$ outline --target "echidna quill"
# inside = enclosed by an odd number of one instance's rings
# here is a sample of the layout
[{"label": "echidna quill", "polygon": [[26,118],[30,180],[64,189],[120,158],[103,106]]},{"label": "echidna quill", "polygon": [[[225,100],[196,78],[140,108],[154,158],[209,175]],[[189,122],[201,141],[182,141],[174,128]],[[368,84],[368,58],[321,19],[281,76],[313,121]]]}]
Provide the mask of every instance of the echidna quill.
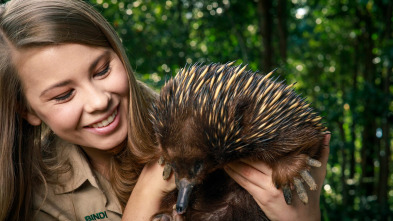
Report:
[{"label": "echidna quill", "polygon": [[321,122],[321,118],[301,96],[297,95],[292,87],[269,77],[272,73],[264,75],[248,70],[246,66],[232,66],[233,62],[225,64],[195,65],[183,69],[163,87],[158,100],[150,113],[160,149],[159,153],[173,170],[178,190],[168,194],[162,204],[162,213],[158,214],[155,219],[171,220],[172,208],[176,201],[176,211],[187,220],[267,220],[266,216],[251,196],[225,173],[223,167],[230,162],[243,158],[263,161],[273,169],[273,180],[276,186],[282,189],[287,203],[291,203],[292,191],[296,191],[302,202],[307,203],[308,199],[303,182],[307,183],[311,190],[316,190],[316,183],[309,173],[310,167],[320,167],[319,157],[326,129]]}]

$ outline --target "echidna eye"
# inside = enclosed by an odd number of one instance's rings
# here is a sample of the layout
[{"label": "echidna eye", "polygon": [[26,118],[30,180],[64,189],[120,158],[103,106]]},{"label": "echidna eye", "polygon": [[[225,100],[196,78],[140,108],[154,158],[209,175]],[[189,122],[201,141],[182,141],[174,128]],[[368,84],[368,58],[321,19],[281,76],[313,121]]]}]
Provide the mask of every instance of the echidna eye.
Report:
[{"label": "echidna eye", "polygon": [[200,171],[202,168],[202,162],[196,162],[194,166],[194,172],[196,173],[200,172]]}]

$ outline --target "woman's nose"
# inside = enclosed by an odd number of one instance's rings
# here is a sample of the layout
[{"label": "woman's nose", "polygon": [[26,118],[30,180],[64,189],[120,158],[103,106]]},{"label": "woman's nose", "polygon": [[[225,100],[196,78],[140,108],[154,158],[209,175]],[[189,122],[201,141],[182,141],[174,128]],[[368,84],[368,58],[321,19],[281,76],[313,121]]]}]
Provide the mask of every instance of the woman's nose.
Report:
[{"label": "woman's nose", "polygon": [[111,100],[111,93],[108,92],[99,88],[93,87],[92,87],[86,91],[88,91],[85,96],[85,111],[89,113],[92,113],[98,111],[107,111],[110,106]]}]

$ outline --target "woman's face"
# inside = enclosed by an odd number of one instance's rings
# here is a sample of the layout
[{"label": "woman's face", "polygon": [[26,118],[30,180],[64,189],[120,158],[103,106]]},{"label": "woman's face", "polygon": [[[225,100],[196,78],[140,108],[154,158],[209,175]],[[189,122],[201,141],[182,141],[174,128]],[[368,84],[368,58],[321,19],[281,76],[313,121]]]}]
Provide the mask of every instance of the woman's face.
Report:
[{"label": "woman's face", "polygon": [[111,149],[122,143],[127,135],[127,118],[129,98],[129,90],[127,73],[120,59],[112,49],[107,48],[93,47],[77,44],[65,44],[61,45],[25,49],[16,53],[16,63],[27,100],[32,110],[25,116],[30,124],[39,125],[43,122],[51,128],[53,132],[63,139],[83,147],[105,150]]}]

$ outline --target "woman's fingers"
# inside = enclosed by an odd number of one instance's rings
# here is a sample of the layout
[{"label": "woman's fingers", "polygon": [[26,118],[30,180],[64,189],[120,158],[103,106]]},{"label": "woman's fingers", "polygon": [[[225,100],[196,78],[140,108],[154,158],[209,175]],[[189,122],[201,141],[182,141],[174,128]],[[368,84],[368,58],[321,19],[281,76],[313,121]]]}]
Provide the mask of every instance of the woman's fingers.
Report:
[{"label": "woman's fingers", "polygon": [[326,133],[323,143],[324,147],[322,150],[322,153],[320,161],[321,161],[322,165],[326,165],[328,160],[330,150],[329,145],[330,147],[330,143],[331,135],[329,131],[328,133]]},{"label": "woman's fingers", "polygon": [[272,171],[271,167],[267,165],[267,164],[260,160],[256,161],[253,161],[249,159],[241,159],[240,161],[254,168],[264,174],[268,176],[270,176],[272,175]]},{"label": "woman's fingers", "polygon": [[[265,164],[261,162],[253,162],[246,160],[244,161],[239,161],[228,164],[225,168],[226,172],[241,186],[247,190],[250,194],[254,196],[254,195],[267,194],[275,196],[283,193],[273,185],[271,174],[271,169]],[[249,164],[244,162],[251,162]]]},{"label": "woman's fingers", "polygon": [[[272,169],[265,163],[261,161],[253,161],[249,159],[242,159],[242,160],[231,163],[227,165],[225,169],[230,176],[240,185],[247,190],[253,195],[255,194],[260,195],[260,192],[263,191],[270,192],[267,194],[275,195],[279,193],[282,194],[280,190],[277,190],[272,181]],[[327,131],[323,142],[324,146],[322,151],[321,158],[318,160],[321,162],[322,166],[318,168],[313,168],[311,171],[312,176],[315,180],[319,190],[322,185],[326,172],[326,167],[328,159],[329,153],[329,145],[331,134]]]},{"label": "woman's fingers", "polygon": [[147,187],[147,185],[156,186],[157,188],[162,190],[162,192],[168,192],[172,191],[176,187],[173,175],[170,175],[167,180],[163,180],[164,165],[160,165],[159,163],[155,162],[151,162],[147,164],[146,164],[138,180],[138,182],[143,182]]},{"label": "woman's fingers", "polygon": [[329,155],[329,144],[331,136],[331,133],[326,133],[323,143],[324,145],[320,159],[317,159],[322,163],[321,167],[312,167],[310,172],[317,185],[317,191],[307,191],[309,198],[309,203],[305,205],[299,200],[299,197],[294,197],[292,201],[292,205],[287,205],[284,199],[283,192],[275,187],[272,181],[272,170],[269,166],[262,162],[255,162],[247,159],[228,164],[225,169],[230,176],[240,185],[248,191],[253,196],[257,203],[271,220],[316,220],[320,219],[320,212],[319,203],[320,193],[326,173],[326,167]]}]

